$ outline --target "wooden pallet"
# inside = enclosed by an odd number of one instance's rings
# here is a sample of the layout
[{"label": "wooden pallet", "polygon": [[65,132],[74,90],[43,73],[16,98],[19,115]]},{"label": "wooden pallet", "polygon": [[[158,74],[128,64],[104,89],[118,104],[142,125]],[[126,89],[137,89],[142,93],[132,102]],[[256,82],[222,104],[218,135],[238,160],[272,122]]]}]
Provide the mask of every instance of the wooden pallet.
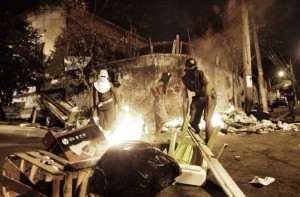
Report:
[{"label": "wooden pallet", "polygon": [[[93,167],[99,159],[93,159],[72,163],[58,156],[46,151],[32,151],[30,152],[20,152],[14,153],[8,156],[3,166],[2,173],[0,177],[0,183],[2,187],[2,195],[6,197],[15,196],[32,196],[41,197],[48,196],[57,197],[62,196],[66,197],[77,196],[81,197],[86,195],[86,192],[89,178],[93,173],[92,167]],[[51,194],[44,194],[39,189],[38,185],[41,181],[46,184],[51,184]]]}]

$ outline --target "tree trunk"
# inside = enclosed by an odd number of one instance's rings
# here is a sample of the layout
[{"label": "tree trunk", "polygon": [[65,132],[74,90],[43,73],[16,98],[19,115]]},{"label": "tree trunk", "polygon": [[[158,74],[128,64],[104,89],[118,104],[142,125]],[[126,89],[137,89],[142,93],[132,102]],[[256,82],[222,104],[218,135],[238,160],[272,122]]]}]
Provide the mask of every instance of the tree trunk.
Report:
[{"label": "tree trunk", "polygon": [[252,78],[251,57],[250,41],[249,28],[249,23],[248,6],[245,0],[241,0],[242,6],[241,5],[242,11],[242,18],[243,44],[243,75],[245,90],[245,112],[248,113],[252,110],[253,106],[253,91]]},{"label": "tree trunk", "polygon": [[253,3],[251,6],[252,15],[251,16],[251,22],[253,38],[254,45],[256,57],[258,73],[258,80],[260,97],[260,101],[262,105],[263,109],[264,112],[268,112],[268,111],[267,92],[265,84],[264,75],[262,67],[262,65],[260,51],[257,34],[257,27],[255,22],[254,11],[253,13],[254,7]]}]

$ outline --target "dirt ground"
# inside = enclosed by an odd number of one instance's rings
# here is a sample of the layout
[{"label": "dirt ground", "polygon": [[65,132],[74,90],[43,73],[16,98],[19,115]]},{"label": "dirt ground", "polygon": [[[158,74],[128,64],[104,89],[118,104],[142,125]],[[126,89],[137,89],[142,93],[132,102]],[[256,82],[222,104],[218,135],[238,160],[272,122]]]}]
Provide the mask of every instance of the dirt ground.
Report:
[{"label": "dirt ground", "polygon": [[[220,149],[221,145],[225,143],[229,145],[223,155],[220,162],[240,188],[246,196],[260,197],[287,196],[299,196],[300,189],[298,186],[300,182],[300,132],[270,132],[272,133],[265,134],[235,135],[219,136],[213,151],[216,156]],[[206,185],[200,188],[183,186],[173,186],[168,188],[161,192],[160,197],[167,196],[187,196],[191,197],[195,196],[227,196],[218,185],[218,183],[212,174],[210,174],[208,179]],[[275,181],[268,186],[258,187],[251,184],[249,182],[255,175],[262,178],[269,177],[275,178]],[[234,156],[240,156],[240,160],[236,160]]]},{"label": "dirt ground", "polygon": [[[298,186],[300,182],[300,130],[298,131],[271,131],[266,134],[248,134],[232,135],[218,136],[213,151],[216,156],[224,143],[229,144],[223,155],[220,162],[245,195],[249,197],[273,197],[300,196],[300,189]],[[188,197],[205,196],[221,197],[226,196],[211,172],[205,185],[201,187],[181,186],[171,186],[160,193],[158,197],[175,197],[184,196]],[[278,121],[279,120],[283,121],[288,120],[288,108],[276,108],[271,113],[271,119]],[[274,182],[267,186],[255,185],[249,183],[255,175],[261,178],[270,177],[276,178]],[[296,125],[300,126],[300,108],[298,104],[295,109],[296,119]],[[237,155],[241,158],[239,160],[235,159]]]},{"label": "dirt ground", "polygon": [[[216,156],[220,148],[225,143],[229,144],[227,149],[226,149],[220,162],[247,197],[271,197],[300,196],[300,131],[277,131],[264,134],[251,134],[231,135],[219,136],[216,141],[213,151]],[[2,166],[7,154],[14,152],[43,149],[41,142],[46,130],[34,128],[22,128],[14,126],[0,125],[0,165]],[[157,195],[159,197],[182,197],[211,196],[215,197],[219,196],[222,197],[226,195],[212,174],[209,174],[205,186],[197,187],[178,185],[168,187]],[[274,182],[267,186],[257,187],[248,182],[255,176],[263,178],[268,177],[276,178]],[[240,159],[236,161],[235,156],[240,156]]]}]

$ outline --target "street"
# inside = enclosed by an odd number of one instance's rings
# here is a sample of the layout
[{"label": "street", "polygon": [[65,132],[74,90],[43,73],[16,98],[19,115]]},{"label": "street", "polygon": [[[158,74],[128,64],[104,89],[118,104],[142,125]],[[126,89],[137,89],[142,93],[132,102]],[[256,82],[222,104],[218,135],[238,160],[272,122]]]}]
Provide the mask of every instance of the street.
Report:
[{"label": "street", "polygon": [[41,142],[42,137],[46,134],[46,130],[42,129],[38,129],[33,127],[23,127],[11,125],[0,125],[0,162],[1,166],[2,166],[6,156],[10,153],[15,152],[20,152],[32,150],[43,149]]},{"label": "street", "polygon": [[[227,143],[228,147],[225,151],[220,161],[221,163],[246,196],[252,197],[281,196],[299,196],[300,190],[298,186],[300,183],[300,131],[276,131],[265,134],[247,134],[219,136],[216,141],[213,151],[216,156],[222,144]],[[10,125],[0,125],[0,164],[2,166],[7,154],[14,152],[43,149],[41,141],[47,130],[30,127],[22,127]],[[200,187],[196,187],[180,185],[172,186],[167,188],[157,195],[159,197],[178,196],[227,196],[219,186],[212,173],[210,173],[205,186]],[[249,183],[255,175],[261,178],[270,177],[276,178],[274,182],[267,186],[258,187]],[[240,159],[235,159],[237,155]]]}]

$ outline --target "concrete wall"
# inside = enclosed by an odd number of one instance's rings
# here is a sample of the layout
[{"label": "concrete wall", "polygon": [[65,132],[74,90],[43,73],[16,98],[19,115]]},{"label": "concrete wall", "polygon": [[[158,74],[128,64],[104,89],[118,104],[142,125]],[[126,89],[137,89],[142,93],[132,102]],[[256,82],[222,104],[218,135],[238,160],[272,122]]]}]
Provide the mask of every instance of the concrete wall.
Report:
[{"label": "concrete wall", "polygon": [[[111,63],[106,66],[111,67],[118,66],[123,76],[121,80],[121,87],[119,88],[119,92],[123,99],[125,104],[129,105],[130,108],[142,114],[144,118],[152,118],[153,114],[152,109],[153,97],[150,92],[150,88],[160,77],[162,72],[168,71],[175,74],[179,71],[183,72],[184,64],[186,59],[191,57],[187,55],[173,54],[150,54],[135,58]],[[216,108],[216,111],[221,112],[225,111],[228,107],[229,101],[233,96],[232,76],[229,70],[223,67],[209,64],[199,58],[193,58],[197,59],[198,67],[204,71],[210,78],[217,92],[218,100]],[[169,89],[167,93],[166,104],[167,110],[171,119],[177,118],[182,116],[182,97],[178,81],[169,85]]]}]

